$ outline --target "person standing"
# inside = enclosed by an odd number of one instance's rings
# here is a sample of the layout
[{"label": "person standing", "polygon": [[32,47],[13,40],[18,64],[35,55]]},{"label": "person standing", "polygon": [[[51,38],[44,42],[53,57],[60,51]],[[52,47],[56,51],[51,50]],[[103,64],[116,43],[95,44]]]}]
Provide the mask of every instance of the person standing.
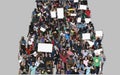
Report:
[{"label": "person standing", "polygon": [[101,59],[101,70],[100,72],[102,75],[103,71],[103,67],[106,60],[106,58],[104,52],[102,51],[100,55]]},{"label": "person standing", "polygon": [[99,73],[100,66],[101,58],[99,55],[95,55],[97,56],[93,57],[93,65],[95,68],[95,73],[98,75]]},{"label": "person standing", "polygon": [[35,66],[35,62],[32,62],[32,64],[29,69],[29,71],[30,75],[35,75],[36,69],[38,67]]}]

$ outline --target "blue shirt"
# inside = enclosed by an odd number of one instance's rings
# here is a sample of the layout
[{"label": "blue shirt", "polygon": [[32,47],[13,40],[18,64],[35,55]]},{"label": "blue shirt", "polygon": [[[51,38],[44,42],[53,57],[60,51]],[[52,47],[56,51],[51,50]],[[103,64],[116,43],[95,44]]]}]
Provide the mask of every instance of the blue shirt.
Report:
[{"label": "blue shirt", "polygon": [[65,34],[66,41],[67,40],[71,39],[70,38],[70,34]]},{"label": "blue shirt", "polygon": [[35,75],[36,69],[38,67],[34,66],[35,67],[31,66],[30,67],[30,73],[31,75]]}]

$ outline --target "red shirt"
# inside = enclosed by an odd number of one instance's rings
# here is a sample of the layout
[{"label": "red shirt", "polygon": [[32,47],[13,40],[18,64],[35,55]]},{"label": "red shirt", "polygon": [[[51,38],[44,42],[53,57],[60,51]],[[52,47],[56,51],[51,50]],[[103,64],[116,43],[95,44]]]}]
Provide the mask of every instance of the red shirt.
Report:
[{"label": "red shirt", "polygon": [[27,55],[30,55],[31,51],[29,47],[29,50],[27,47],[26,49]]},{"label": "red shirt", "polygon": [[90,12],[91,14],[90,10],[86,10],[85,13],[89,18],[90,16]]},{"label": "red shirt", "polygon": [[55,43],[53,39],[51,43],[53,44],[53,47]]},{"label": "red shirt", "polygon": [[64,56],[61,54],[60,55],[61,60],[62,58],[62,62],[67,63],[67,61],[66,61],[68,57],[68,55]]},{"label": "red shirt", "polygon": [[34,45],[33,44],[29,47],[31,48],[26,48],[26,51],[28,55],[30,55],[32,50],[33,50]]}]

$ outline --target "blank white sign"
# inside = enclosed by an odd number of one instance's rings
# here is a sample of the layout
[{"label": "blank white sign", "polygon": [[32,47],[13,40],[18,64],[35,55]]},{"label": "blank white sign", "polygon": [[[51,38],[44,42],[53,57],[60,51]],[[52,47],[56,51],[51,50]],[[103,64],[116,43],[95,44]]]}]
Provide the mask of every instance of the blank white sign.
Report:
[{"label": "blank white sign", "polygon": [[63,19],[64,17],[64,9],[62,8],[57,8],[57,18],[59,19]]},{"label": "blank white sign", "polygon": [[80,5],[78,9],[81,10],[87,10],[87,5]]},{"label": "blank white sign", "polygon": [[56,18],[56,11],[51,11],[50,14],[51,14],[51,18]]},{"label": "blank white sign", "polygon": [[36,51],[32,54],[36,57],[38,55]]},{"label": "blank white sign", "polygon": [[103,31],[95,31],[96,35],[96,37],[102,37],[103,35]]},{"label": "blank white sign", "polygon": [[73,16],[76,16],[76,13],[72,13],[69,15]]},{"label": "blank white sign", "polygon": [[96,49],[98,50],[94,50],[95,55],[100,55],[101,51],[103,51],[103,49]]},{"label": "blank white sign", "polygon": [[85,18],[85,23],[89,23],[91,20],[91,18]]},{"label": "blank white sign", "polygon": [[36,15],[39,16],[42,14],[40,13],[38,14]]},{"label": "blank white sign", "polygon": [[85,40],[89,40],[90,38],[90,33],[83,33],[82,35],[82,39]]},{"label": "blank white sign", "polygon": [[78,2],[80,0],[74,0],[74,3]]},{"label": "blank white sign", "polygon": [[42,27],[39,29],[43,32],[47,31],[46,30],[46,29]]},{"label": "blank white sign", "polygon": [[80,23],[81,21],[81,17],[78,17],[77,19],[77,23]]},{"label": "blank white sign", "polygon": [[87,42],[88,42],[90,46],[91,48],[94,44],[94,42],[88,40]]},{"label": "blank white sign", "polygon": [[50,52],[51,53],[52,52],[53,44],[43,43],[38,43],[38,52]]}]

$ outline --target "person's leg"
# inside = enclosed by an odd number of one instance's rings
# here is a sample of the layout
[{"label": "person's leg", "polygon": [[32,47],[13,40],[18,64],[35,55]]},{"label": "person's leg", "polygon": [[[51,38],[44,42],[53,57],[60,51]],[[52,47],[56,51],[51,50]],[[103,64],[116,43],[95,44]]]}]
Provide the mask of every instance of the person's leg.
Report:
[{"label": "person's leg", "polygon": [[96,74],[98,75],[99,73],[99,68],[101,67],[96,67]]},{"label": "person's leg", "polygon": [[64,64],[64,69],[66,72],[67,68],[65,67],[67,67],[65,62]]},{"label": "person's leg", "polygon": [[100,71],[101,75],[103,71],[103,67],[104,63],[101,63],[101,73]]}]

